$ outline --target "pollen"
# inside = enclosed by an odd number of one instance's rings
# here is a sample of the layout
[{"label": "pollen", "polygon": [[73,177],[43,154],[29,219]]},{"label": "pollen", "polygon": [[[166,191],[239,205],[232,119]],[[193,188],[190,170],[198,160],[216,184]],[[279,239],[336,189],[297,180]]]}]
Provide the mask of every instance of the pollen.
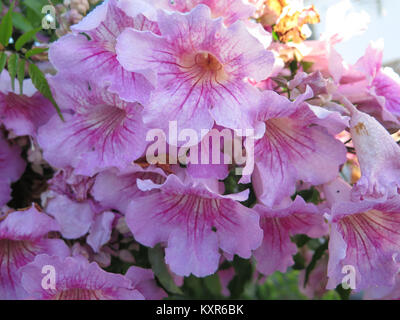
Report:
[{"label": "pollen", "polygon": [[363,122],[359,122],[354,128],[357,134],[360,135],[369,135],[368,131],[364,123]]}]

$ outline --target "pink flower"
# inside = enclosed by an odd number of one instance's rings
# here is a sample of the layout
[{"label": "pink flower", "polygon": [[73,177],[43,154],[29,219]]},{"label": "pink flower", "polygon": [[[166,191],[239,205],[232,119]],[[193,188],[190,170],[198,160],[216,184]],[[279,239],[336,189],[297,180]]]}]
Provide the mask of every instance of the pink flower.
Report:
[{"label": "pink flower", "polygon": [[[90,263],[82,257],[70,257],[62,258],[43,254],[36,257],[34,261],[21,269],[22,279],[22,284],[28,294],[28,299],[39,300],[144,300],[143,296],[133,285],[129,278],[118,274],[109,273],[103,270],[94,262]],[[50,266],[54,268],[55,276],[55,288],[52,288],[49,280],[49,288],[43,288],[42,283],[44,277],[42,270],[44,266]]]},{"label": "pink flower", "polygon": [[0,123],[4,124],[7,130],[12,131],[14,135],[19,136],[29,135],[36,136],[38,128],[43,125],[55,114],[55,110],[51,103],[36,90],[33,85],[31,80],[24,80],[23,87],[23,95],[20,95],[18,81],[15,79],[15,91],[12,91],[9,73],[4,69],[0,76]]},{"label": "pink flower", "polygon": [[363,297],[364,300],[400,300],[400,275],[397,275],[395,285],[393,286],[381,287],[383,286],[377,287],[372,287],[366,290]]},{"label": "pink flower", "polygon": [[203,277],[215,273],[218,267],[220,257],[219,248],[229,254],[237,254],[244,258],[250,258],[252,250],[256,249],[260,244],[262,239],[262,231],[259,226],[259,217],[253,210],[245,207],[235,200],[245,200],[242,194],[222,196],[211,191],[201,182],[196,183],[189,179],[182,181],[175,175],[169,175],[164,185],[157,185],[148,180],[144,181],[138,180],[139,187],[144,190],[151,190],[158,189],[159,192],[138,198],[132,202],[126,217],[126,221],[136,240],[144,245],[152,247],[161,242],[167,243],[165,260],[173,272],[179,275],[187,276],[191,273],[199,277]]},{"label": "pink flower", "polygon": [[4,139],[0,131],[0,207],[6,204],[11,198],[11,189],[10,184],[18,180],[23,173],[25,169],[26,164],[20,156],[21,151],[19,147],[15,145],[9,145],[8,141]]},{"label": "pink flower", "polygon": [[137,1],[125,0],[121,0],[121,7],[136,7],[136,11],[139,3],[144,4],[145,1],[151,4],[144,10],[141,12],[146,12],[148,17],[151,18],[156,16],[156,10],[159,8],[171,11],[176,11],[184,13],[190,11],[199,4],[207,5],[210,9],[213,18],[223,17],[225,25],[229,25],[239,20],[243,20],[244,21],[250,18],[255,12],[256,8],[248,3],[246,3],[242,0],[165,0],[141,0]]},{"label": "pink flower", "polygon": [[45,159],[54,167],[63,168],[69,166],[75,168],[77,174],[91,176],[107,168],[116,167],[123,169],[143,154],[147,143],[145,139],[146,130],[142,121],[142,107],[137,103],[129,103],[122,100],[117,96],[92,83],[88,83],[81,81],[72,81],[56,75],[51,82],[60,105],[73,110],[73,114],[65,113],[65,122],[61,121],[58,116],[54,116],[48,123],[39,130],[38,142],[43,150]]},{"label": "pink flower", "polygon": [[[123,69],[117,59],[115,48],[117,38],[125,28],[133,28],[139,30],[146,30],[158,33],[158,28],[156,23],[150,21],[140,14],[132,17],[127,15],[124,11],[120,9],[117,0],[108,0],[97,7],[77,25],[72,26],[73,34],[66,35],[52,45],[50,49],[49,56],[50,60],[60,73],[67,74],[73,74],[76,78],[91,80],[97,83],[101,86],[107,85],[109,90],[113,93],[117,93],[122,99],[133,102],[147,103],[152,89],[154,89],[154,83],[147,77],[140,72],[129,72]],[[81,33],[87,34],[90,38],[89,40]]]},{"label": "pink flower", "polygon": [[138,165],[123,172],[118,172],[115,170],[111,170],[105,171],[96,176],[95,182],[92,191],[93,196],[103,207],[120,211],[122,214],[126,214],[129,206],[130,202],[141,196],[146,195],[143,191],[138,188],[137,183],[137,179],[150,180],[156,183],[165,183],[165,173],[160,169],[155,167],[151,167],[147,169],[142,169]]},{"label": "pink flower", "polygon": [[359,111],[345,98],[344,103],[351,113],[350,130],[353,143],[356,151],[362,174],[361,178],[357,183],[353,191],[353,198],[366,198],[374,199],[391,197],[392,195],[397,194],[400,187],[400,147],[386,129],[373,117],[363,112]]},{"label": "pink flower", "polygon": [[[178,130],[189,128],[199,131],[211,129],[215,123],[230,128],[253,128],[256,111],[254,107],[260,96],[259,91],[244,80],[249,77],[260,81],[269,77],[273,63],[273,55],[264,49],[261,43],[251,36],[240,21],[226,28],[220,19],[212,19],[210,9],[204,5],[199,5],[187,14],[158,12],[158,22],[161,32],[161,36],[148,32],[143,32],[132,29],[125,30],[118,38],[116,47],[118,59],[126,70],[132,71],[152,69],[158,77],[158,87],[153,93],[151,101],[144,111],[144,121],[154,127],[167,130],[169,121],[178,121]],[[200,138],[204,136],[204,131]]]},{"label": "pink flower", "polygon": [[304,41],[303,46],[305,46],[300,48],[304,57],[304,61],[311,62],[312,64],[311,71],[320,71],[325,78],[332,77],[336,82],[340,80],[343,75],[346,71],[343,59],[341,55],[337,52],[334,46],[342,40],[337,35],[330,38],[319,40]]},{"label": "pink flower", "polygon": [[144,296],[146,300],[160,300],[168,296],[157,284],[154,278],[153,272],[149,269],[145,269],[135,266],[131,266],[128,270],[125,275],[128,279],[132,281],[133,286]]},{"label": "pink flower", "polygon": [[297,197],[292,203],[281,208],[271,209],[263,205],[255,205],[254,210],[260,214],[260,225],[264,232],[264,236],[262,244],[254,253],[257,263],[256,267],[258,271],[266,275],[269,275],[276,271],[286,272],[287,268],[294,263],[292,257],[297,251],[296,245],[292,242],[290,237],[299,234],[306,234],[314,238],[321,237],[327,233],[327,228],[322,215],[314,204],[307,204],[301,197]]},{"label": "pink flower", "polygon": [[22,287],[20,281],[19,269],[34,260],[35,256],[39,254],[45,253],[53,255],[65,256],[69,255],[69,249],[61,239],[48,239],[48,233],[52,231],[58,231],[59,227],[56,221],[44,213],[40,212],[34,205],[30,208],[23,211],[17,211],[9,213],[0,223],[0,299],[22,299],[26,297],[26,293]]},{"label": "pink flower", "polygon": [[400,265],[395,259],[400,251],[400,235],[398,231],[400,226],[400,195],[382,202],[368,201],[351,202],[351,188],[344,180],[339,179],[324,186],[324,193],[331,207],[329,219],[331,225],[330,232],[329,253],[328,274],[329,280],[327,288],[333,289],[342,282],[344,276],[343,267],[350,266],[355,269],[355,291],[357,292],[373,286],[390,286],[394,285],[396,275],[400,269]]},{"label": "pink flower", "polygon": [[88,234],[86,241],[92,248],[95,252],[99,252],[101,247],[110,240],[113,225],[115,218],[115,214],[94,201],[90,194],[95,181],[94,178],[76,175],[71,168],[67,168],[58,172],[53,179],[49,181],[49,190],[45,195],[46,200],[45,207],[47,212],[59,223],[62,236],[67,239],[78,239]]},{"label": "pink flower", "polygon": [[[252,177],[258,199],[268,206],[279,204],[284,198],[293,194],[295,190],[295,185],[298,179],[316,186],[330,181],[336,177],[339,170],[339,166],[346,161],[346,149],[340,141],[336,140],[328,128],[333,129],[330,117],[320,119],[304,101],[304,100],[313,96],[309,87],[304,95],[299,96],[294,103],[282,96],[272,91],[263,92],[263,102],[258,119],[264,122],[266,126],[266,134],[259,140],[255,141],[255,170]],[[346,126],[342,125],[341,132]]]},{"label": "pink flower", "polygon": [[400,78],[392,69],[388,68],[382,69],[383,47],[383,40],[370,44],[366,51],[364,56],[359,59],[355,65],[350,67],[340,80],[338,89],[338,93],[345,96],[361,110],[370,114],[385,122],[394,124],[398,127],[400,115]]}]

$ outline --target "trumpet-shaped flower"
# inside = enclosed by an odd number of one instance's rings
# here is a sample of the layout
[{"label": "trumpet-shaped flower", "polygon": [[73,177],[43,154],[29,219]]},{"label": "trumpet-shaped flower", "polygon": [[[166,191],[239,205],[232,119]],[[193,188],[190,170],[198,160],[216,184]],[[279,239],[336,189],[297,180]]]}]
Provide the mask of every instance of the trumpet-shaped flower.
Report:
[{"label": "trumpet-shaped flower", "polygon": [[[59,257],[43,254],[36,257],[34,261],[21,269],[22,280],[22,284],[28,294],[28,299],[51,300],[143,300],[144,296],[134,287],[132,283],[127,277],[117,274],[109,273],[101,269],[96,262],[89,263],[84,257],[67,257],[63,259]],[[44,288],[42,284],[43,280],[43,275],[42,271],[44,266],[51,266],[56,279],[49,279],[49,288]],[[55,280],[55,283],[51,283],[50,280]]]},{"label": "trumpet-shaped flower", "polygon": [[260,245],[262,238],[262,231],[259,226],[259,215],[251,209],[245,207],[235,200],[244,200],[242,194],[222,196],[211,191],[201,182],[196,183],[188,179],[183,182],[175,175],[169,175],[164,185],[157,185],[148,180],[144,181],[138,180],[139,187],[143,190],[157,190],[159,191],[137,199],[132,202],[126,215],[126,221],[134,235],[136,240],[145,245],[153,247],[158,243],[167,243],[165,260],[175,274],[187,276],[192,273],[200,278],[215,273],[218,267],[220,258],[219,249],[229,254],[236,254],[244,258],[249,258],[252,251]]},{"label": "trumpet-shaped flower", "polygon": [[52,231],[59,231],[59,227],[56,221],[44,213],[40,212],[35,206],[26,210],[12,212],[7,215],[4,220],[0,221],[0,299],[25,299],[26,293],[21,284],[19,269],[25,265],[33,261],[36,255],[45,253],[52,255],[66,256],[69,255],[69,249],[61,239],[48,239],[48,233]]},{"label": "trumpet-shaped flower", "polygon": [[115,48],[117,37],[122,33],[125,28],[133,28],[139,30],[146,30],[158,33],[158,28],[156,23],[150,21],[141,14],[130,17],[120,8],[117,0],[107,0],[96,8],[77,25],[72,26],[73,34],[69,34],[61,38],[51,46],[49,54],[50,60],[59,72],[71,74],[80,79],[94,80],[101,85],[107,85],[110,91],[117,94],[123,99],[133,102],[147,103],[151,92],[155,84],[141,72],[130,72],[124,69],[120,64],[117,59]]},{"label": "trumpet-shaped flower", "polygon": [[65,113],[65,122],[61,121],[58,116],[54,116],[48,123],[39,130],[38,142],[44,152],[45,159],[54,166],[60,168],[71,166],[76,170],[76,174],[91,176],[102,170],[113,167],[124,168],[142,155],[146,146],[144,125],[142,121],[142,107],[137,103],[129,103],[122,100],[116,95],[90,83],[76,81],[69,85],[63,85],[63,78],[55,77],[51,82],[57,93],[56,98],[66,109],[73,109],[73,114]]},{"label": "trumpet-shaped flower", "polygon": [[373,117],[363,112],[359,111],[346,99],[345,104],[349,109],[351,113],[350,129],[351,135],[361,170],[361,177],[354,188],[353,193],[353,198],[368,198],[373,199],[390,197],[397,193],[400,186],[400,147],[386,129]]},{"label": "trumpet-shaped flower", "polygon": [[257,89],[245,81],[246,77],[261,80],[268,78],[273,67],[273,54],[265,50],[260,42],[250,35],[243,23],[237,22],[227,28],[220,19],[212,19],[210,10],[207,6],[200,4],[187,14],[158,11],[158,19],[161,35],[127,28],[118,38],[116,47],[118,59],[126,70],[133,71],[150,69],[157,74],[158,86],[144,112],[144,121],[152,126],[166,131],[169,121],[178,121],[178,129],[191,128],[200,132],[204,129],[201,139],[215,123],[233,129],[243,128],[247,129],[255,127],[256,106],[260,95]]},{"label": "trumpet-shaped flower", "polygon": [[400,235],[399,231],[400,223],[400,196],[396,196],[388,200],[381,202],[364,200],[357,202],[351,202],[351,186],[342,180],[338,179],[324,186],[324,193],[331,207],[329,219],[331,225],[330,232],[329,253],[328,274],[329,280],[327,288],[332,290],[343,281],[343,268],[350,266],[354,272],[355,280],[355,291],[359,291],[376,286],[394,286],[395,278],[400,269],[400,264],[395,260],[400,251]]},{"label": "trumpet-shaped flower", "polygon": [[317,238],[322,236],[327,233],[327,226],[324,221],[323,217],[315,205],[306,203],[301,197],[297,197],[292,203],[282,208],[271,209],[263,205],[255,205],[254,210],[260,214],[260,225],[264,232],[264,236],[262,244],[254,253],[257,263],[257,270],[265,275],[269,275],[276,271],[286,272],[287,268],[294,263],[292,256],[297,252],[296,244],[292,242],[290,237],[299,234],[306,234],[311,237]]},{"label": "trumpet-shaped flower", "polygon": [[[265,91],[263,105],[258,118],[266,123],[266,133],[260,140],[255,141],[255,171],[252,176],[256,193],[261,202],[269,206],[277,205],[286,197],[292,195],[295,190],[295,184],[299,180],[315,185],[319,185],[330,181],[336,177],[340,166],[346,159],[346,150],[343,144],[334,138],[327,128],[338,127],[330,125],[331,118],[318,118],[304,101],[306,98],[310,98],[312,94],[309,87],[305,94],[298,97],[294,103],[272,91]],[[345,126],[343,123],[342,130]]]},{"label": "trumpet-shaped flower", "polygon": [[37,91],[34,87],[31,80],[24,80],[23,85],[23,95],[20,95],[18,82],[15,86],[15,91],[12,90],[11,85],[11,81],[9,73],[4,69],[0,76],[0,123],[1,123],[16,136],[22,136],[27,135],[36,136],[38,128],[43,125],[55,114],[55,110],[50,101]]}]

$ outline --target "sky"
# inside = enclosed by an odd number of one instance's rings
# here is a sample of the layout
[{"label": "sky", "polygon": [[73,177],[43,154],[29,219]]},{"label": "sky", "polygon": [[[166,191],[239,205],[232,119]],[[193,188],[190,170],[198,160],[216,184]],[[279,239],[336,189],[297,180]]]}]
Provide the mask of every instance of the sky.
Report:
[{"label": "sky", "polygon": [[[364,54],[366,48],[371,40],[377,40],[382,37],[385,43],[384,58],[384,63],[388,63],[400,59],[400,0],[349,0],[353,6],[352,11],[357,12],[365,11],[370,17],[370,22],[366,32],[338,45],[337,49],[348,63],[353,63]],[[341,1],[338,0],[306,0],[305,4],[314,4],[321,15],[321,23],[315,27],[317,35],[324,31],[326,27],[326,12],[329,7]]]}]

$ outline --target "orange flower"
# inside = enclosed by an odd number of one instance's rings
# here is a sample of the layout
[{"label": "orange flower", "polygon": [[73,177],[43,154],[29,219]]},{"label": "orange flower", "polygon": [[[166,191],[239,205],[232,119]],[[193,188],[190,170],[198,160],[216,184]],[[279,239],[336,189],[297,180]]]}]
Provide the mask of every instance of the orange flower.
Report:
[{"label": "orange flower", "polygon": [[295,43],[300,43],[306,39],[306,35],[303,33],[302,28],[305,24],[315,24],[320,22],[320,17],[314,6],[310,6],[299,11],[298,10],[294,11],[289,8],[291,7],[285,7],[284,11],[280,17],[277,23],[274,27],[274,30],[277,34],[280,40],[285,43],[292,41]]}]

